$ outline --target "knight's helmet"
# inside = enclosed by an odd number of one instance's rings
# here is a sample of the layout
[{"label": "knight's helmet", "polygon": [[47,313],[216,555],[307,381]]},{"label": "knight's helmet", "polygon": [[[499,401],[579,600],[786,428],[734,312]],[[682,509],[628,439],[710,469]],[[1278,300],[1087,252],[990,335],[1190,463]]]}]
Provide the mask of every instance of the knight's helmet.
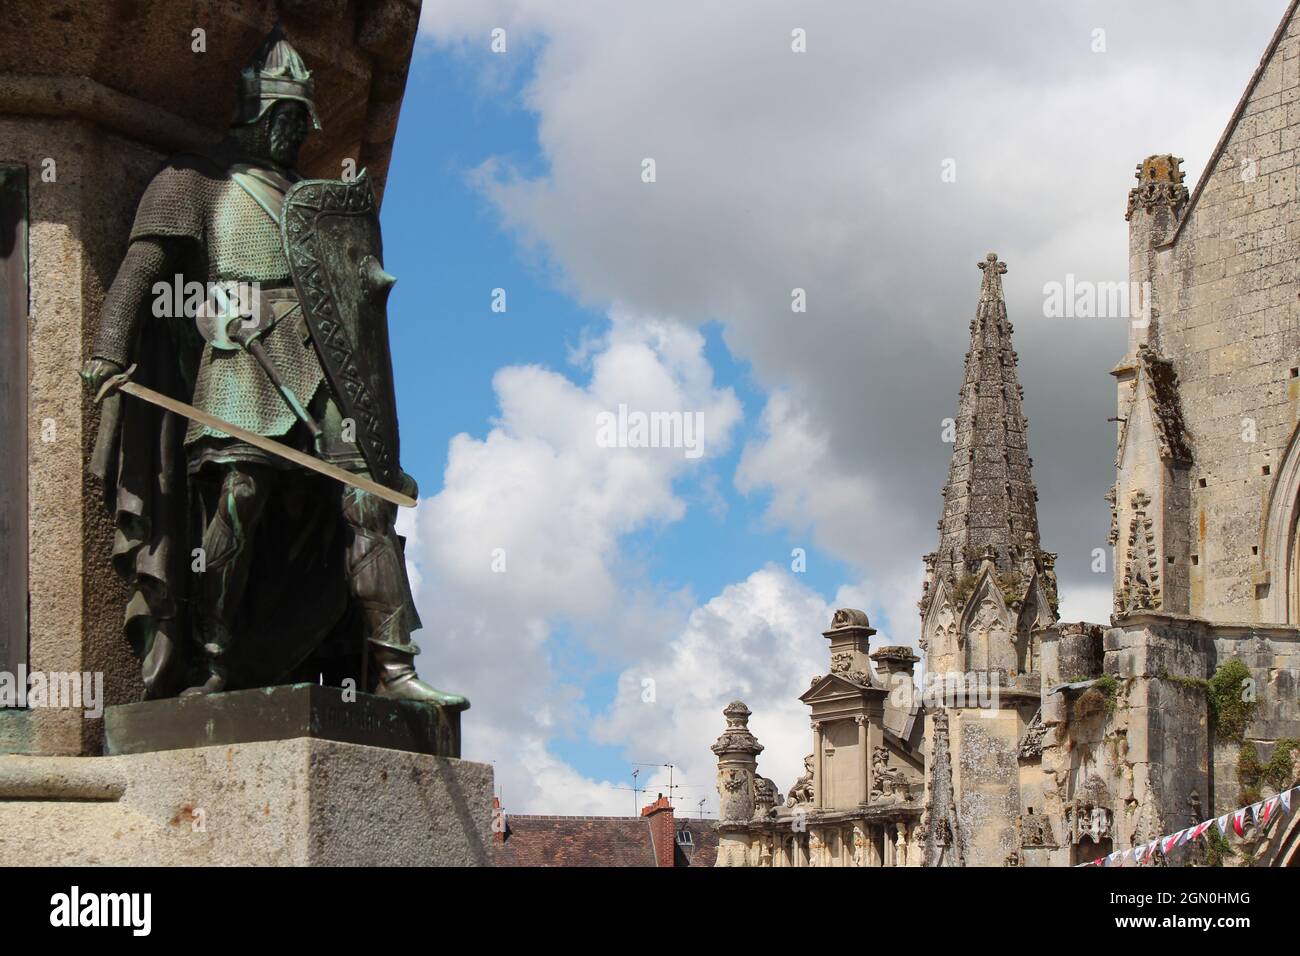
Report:
[{"label": "knight's helmet", "polygon": [[275,102],[282,100],[295,100],[304,104],[310,113],[315,129],[320,131],[321,127],[314,99],[314,83],[301,57],[285,37],[282,27],[278,23],[261,45],[246,68],[241,72],[239,96],[232,125],[245,125],[257,122]]}]

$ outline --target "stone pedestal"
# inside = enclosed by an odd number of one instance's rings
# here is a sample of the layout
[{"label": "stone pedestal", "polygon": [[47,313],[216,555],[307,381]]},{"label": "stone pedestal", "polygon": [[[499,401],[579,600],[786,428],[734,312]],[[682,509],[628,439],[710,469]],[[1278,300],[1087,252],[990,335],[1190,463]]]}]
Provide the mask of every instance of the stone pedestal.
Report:
[{"label": "stone pedestal", "polygon": [[237,744],[307,737],[449,757],[460,757],[460,712],[403,701],[394,701],[364,693],[347,696],[342,690],[308,683],[112,706],[105,711],[105,754],[118,755],[228,744]]},{"label": "stone pedestal", "polygon": [[[0,755],[0,858],[12,865],[491,865],[492,767],[429,752],[458,750],[459,716],[362,695],[346,704],[335,689],[303,685],[113,707],[104,715],[110,755],[94,757]],[[271,732],[284,732],[289,739],[264,739]]]}]

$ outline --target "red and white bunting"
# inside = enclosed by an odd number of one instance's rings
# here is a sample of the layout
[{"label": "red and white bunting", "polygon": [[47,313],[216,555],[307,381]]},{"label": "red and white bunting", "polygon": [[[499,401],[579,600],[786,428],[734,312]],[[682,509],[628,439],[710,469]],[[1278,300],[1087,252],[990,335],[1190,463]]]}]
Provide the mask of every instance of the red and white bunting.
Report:
[{"label": "red and white bunting", "polygon": [[1232,824],[1234,832],[1240,837],[1244,836],[1245,816],[1249,808],[1240,808],[1232,814]]},{"label": "red and white bunting", "polygon": [[1279,802],[1279,796],[1274,796],[1263,803],[1262,809],[1259,814],[1259,821],[1261,825],[1266,825],[1272,814]]},{"label": "red and white bunting", "polygon": [[1130,860],[1140,865],[1151,860],[1158,849],[1165,856],[1178,846],[1190,843],[1208,834],[1216,823],[1222,836],[1227,836],[1229,824],[1238,837],[1244,837],[1248,812],[1256,828],[1263,828],[1279,811],[1283,815],[1290,812],[1293,797],[1300,794],[1300,785],[1289,789],[1267,799],[1218,817],[1212,818],[1159,839],[1104,856],[1079,866],[1122,866]]},{"label": "red and white bunting", "polygon": [[1161,850],[1163,854],[1168,855],[1169,851],[1178,845],[1185,831],[1185,830],[1162,838],[1161,843]]}]

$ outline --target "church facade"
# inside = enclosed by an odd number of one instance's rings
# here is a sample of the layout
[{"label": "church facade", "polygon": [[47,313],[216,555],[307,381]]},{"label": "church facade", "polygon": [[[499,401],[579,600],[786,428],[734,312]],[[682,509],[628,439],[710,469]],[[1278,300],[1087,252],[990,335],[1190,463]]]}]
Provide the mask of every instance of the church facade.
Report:
[{"label": "church facade", "polygon": [[[748,730],[749,709],[737,700],[725,708],[726,728],[715,745],[721,806],[717,865],[787,866],[862,865],[1068,866],[1108,859],[1290,790],[1300,764],[1300,213],[1295,171],[1300,148],[1300,13],[1292,2],[1193,191],[1185,185],[1180,159],[1166,153],[1142,161],[1128,199],[1130,282],[1142,291],[1125,354],[1111,372],[1117,385],[1115,483],[1109,491],[1114,607],[1107,623],[1060,623],[1054,554],[1041,548],[1024,413],[1002,284],[1006,266],[992,253],[984,260],[935,552],[925,555],[919,645],[925,653],[925,680],[914,681],[909,648],[870,648],[871,627],[862,611],[840,610],[829,628],[829,674],[815,677],[802,699],[810,708],[811,749],[804,774],[784,796],[757,769],[761,745]],[[1245,818],[1242,837],[1212,829],[1158,857],[1169,864],[1295,865],[1300,862],[1300,813]]]}]

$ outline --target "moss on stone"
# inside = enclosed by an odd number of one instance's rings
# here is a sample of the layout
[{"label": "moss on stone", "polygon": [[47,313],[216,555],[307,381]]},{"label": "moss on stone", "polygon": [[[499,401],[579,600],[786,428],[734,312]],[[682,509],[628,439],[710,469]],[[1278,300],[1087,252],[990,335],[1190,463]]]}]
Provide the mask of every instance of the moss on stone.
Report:
[{"label": "moss on stone", "polygon": [[955,583],[953,591],[953,599],[954,605],[958,608],[963,607],[970,598],[974,590],[975,584],[975,575],[965,574]]},{"label": "moss on stone", "polygon": [[1252,679],[1250,671],[1240,659],[1234,658],[1220,665],[1211,679],[1171,674],[1166,671],[1160,671],[1159,678],[1185,687],[1199,689],[1206,695],[1211,724],[1218,736],[1224,739],[1240,743],[1244,738],[1245,730],[1254,716],[1256,705],[1255,700],[1246,700],[1242,692],[1246,683]]},{"label": "moss on stone", "polygon": [[1245,684],[1252,679],[1249,670],[1241,660],[1235,658],[1221,664],[1208,683],[1208,695],[1211,717],[1216,732],[1220,737],[1239,742],[1243,740],[1245,731],[1254,715],[1256,704],[1255,700],[1246,700],[1243,691]]},{"label": "moss on stone", "polygon": [[1210,866],[1219,867],[1227,865],[1228,861],[1234,858],[1237,854],[1231,843],[1221,831],[1216,826],[1212,826],[1206,833],[1207,843],[1206,864]]},{"label": "moss on stone", "polygon": [[1263,781],[1278,792],[1288,788],[1297,776],[1293,753],[1300,748],[1300,740],[1293,738],[1280,738],[1276,742],[1269,762],[1262,767],[1261,774]]},{"label": "moss on stone", "polygon": [[1237,765],[1237,774],[1240,787],[1240,799],[1242,803],[1253,804],[1261,798],[1259,784],[1263,776],[1264,768],[1259,759],[1257,750],[1253,743],[1247,741],[1240,746]]}]

